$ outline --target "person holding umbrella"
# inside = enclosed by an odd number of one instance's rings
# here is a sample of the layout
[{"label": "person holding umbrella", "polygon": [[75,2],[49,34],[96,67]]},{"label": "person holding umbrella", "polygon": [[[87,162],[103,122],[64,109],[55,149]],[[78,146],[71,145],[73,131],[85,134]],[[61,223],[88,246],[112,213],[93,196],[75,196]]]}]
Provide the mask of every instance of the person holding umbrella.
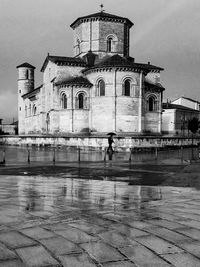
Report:
[{"label": "person holding umbrella", "polygon": [[108,142],[109,146],[107,152],[110,153],[110,151],[112,155],[114,151],[114,149],[113,151],[112,144],[114,143],[113,136],[117,134],[114,134],[116,133],[110,132],[106,135],[110,135],[108,137]]}]

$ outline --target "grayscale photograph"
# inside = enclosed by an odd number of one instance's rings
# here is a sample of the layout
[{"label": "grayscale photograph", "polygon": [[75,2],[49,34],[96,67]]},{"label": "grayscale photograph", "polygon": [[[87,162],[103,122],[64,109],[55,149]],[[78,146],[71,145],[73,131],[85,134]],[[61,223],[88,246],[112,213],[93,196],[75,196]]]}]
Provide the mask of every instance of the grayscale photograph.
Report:
[{"label": "grayscale photograph", "polygon": [[200,29],[200,0],[0,0],[0,267],[171,267],[200,267]]}]

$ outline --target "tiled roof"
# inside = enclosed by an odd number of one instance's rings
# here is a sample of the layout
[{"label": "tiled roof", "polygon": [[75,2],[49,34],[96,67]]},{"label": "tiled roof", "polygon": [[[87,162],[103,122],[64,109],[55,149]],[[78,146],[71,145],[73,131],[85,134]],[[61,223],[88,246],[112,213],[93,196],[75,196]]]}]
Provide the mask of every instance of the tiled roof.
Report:
[{"label": "tiled roof", "polygon": [[65,85],[63,84],[72,85],[87,86],[91,87],[92,85],[87,78],[80,76],[75,76],[77,77],[72,77],[63,79],[56,82],[55,81],[55,85]]},{"label": "tiled roof", "polygon": [[[186,97],[183,96],[179,98],[178,99],[182,98],[190,101],[196,103],[200,104],[200,102],[196,100]],[[177,100],[177,99],[176,98],[176,100]],[[174,101],[175,101],[175,100],[174,99]]]},{"label": "tiled roof", "polygon": [[40,86],[29,92],[21,96],[24,98],[24,97],[28,97],[32,95],[38,93],[36,92],[40,90],[40,87],[41,89],[43,85],[40,85]]},{"label": "tiled roof", "polygon": [[104,20],[113,21],[122,22],[128,24],[130,28],[131,27],[133,26],[133,23],[128,19],[124,17],[118,16],[111,14],[103,12],[100,12],[96,13],[81,17],[78,18],[69,26],[73,28],[80,24],[81,22],[94,19]]},{"label": "tiled roof", "polygon": [[199,111],[195,109],[189,108],[185,106],[175,104],[169,103],[163,103],[162,106],[163,109],[176,109],[190,111],[197,112],[199,113],[200,111]]},{"label": "tiled roof", "polygon": [[24,63],[20,65],[19,64],[16,68],[24,67],[31,68],[35,69],[35,67],[30,64],[26,62],[27,63]]},{"label": "tiled roof", "polygon": [[99,63],[95,64],[93,68],[110,67],[127,67],[134,68],[142,70],[149,72],[154,70],[156,71],[160,71],[164,69],[153,65],[148,64],[136,63],[134,62],[134,58],[130,57],[121,57],[121,56],[117,54],[110,57],[106,57],[102,59]]},{"label": "tiled roof", "polygon": [[148,81],[143,82],[145,83],[145,85],[151,88],[157,88],[161,90],[165,90],[165,88],[159,83],[157,83],[155,84]]},{"label": "tiled roof", "polygon": [[75,66],[84,66],[82,67],[86,66],[85,60],[84,62],[81,58],[70,57],[56,56],[54,56],[48,55],[45,60],[41,69],[42,73],[44,71],[49,61],[54,62],[56,64],[70,65]]}]

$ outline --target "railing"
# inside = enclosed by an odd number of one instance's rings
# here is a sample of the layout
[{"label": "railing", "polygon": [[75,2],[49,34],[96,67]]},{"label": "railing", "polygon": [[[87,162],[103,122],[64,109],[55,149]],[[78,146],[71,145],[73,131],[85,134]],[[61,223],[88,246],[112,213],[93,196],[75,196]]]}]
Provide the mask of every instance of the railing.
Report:
[{"label": "railing", "polygon": [[196,147],[191,148],[187,148],[181,147],[177,149],[163,150],[157,147],[152,149],[148,151],[141,151],[141,148],[130,148],[128,152],[124,152],[110,151],[107,147],[103,150],[98,152],[94,151],[89,151],[87,152],[79,147],[73,150],[63,149],[58,148],[60,147],[39,148],[27,147],[28,148],[6,146],[4,147],[0,147],[0,165],[2,166],[16,164],[27,164],[36,163],[41,164],[46,163],[50,163],[57,164],[55,163],[78,162],[104,162],[108,161],[119,162],[128,162],[132,164],[143,163],[154,163],[163,161],[165,163],[170,160],[178,159],[182,164],[186,161],[196,160],[200,158],[200,148]]}]

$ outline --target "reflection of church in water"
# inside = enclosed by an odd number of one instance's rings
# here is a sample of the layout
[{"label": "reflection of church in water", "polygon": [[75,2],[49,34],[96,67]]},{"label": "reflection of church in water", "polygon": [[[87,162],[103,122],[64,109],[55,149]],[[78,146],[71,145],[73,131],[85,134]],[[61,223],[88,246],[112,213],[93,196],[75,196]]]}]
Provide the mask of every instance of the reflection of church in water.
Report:
[{"label": "reflection of church in water", "polygon": [[101,12],[77,18],[70,26],[74,34],[73,57],[47,55],[41,69],[43,73],[43,80],[42,85],[36,88],[34,86],[34,71],[35,67],[27,63],[17,66],[18,70],[18,96],[19,134],[36,133],[52,133],[108,132],[112,131],[120,133],[121,132],[140,133],[147,131],[157,133],[161,133],[161,114],[162,94],[164,89],[160,83],[160,73],[163,69],[149,63],[137,63],[134,58],[129,55],[130,30],[133,24],[128,18],[118,16],[106,13],[102,10]]},{"label": "reflection of church in water", "polygon": [[[38,182],[33,176],[27,182],[27,177],[21,176],[18,180],[18,197],[21,211],[26,212],[34,212],[35,215],[39,214],[44,211],[44,215],[52,215],[53,212],[61,213],[66,210],[70,211],[70,207],[74,206],[85,211],[96,212],[110,209],[108,211],[115,214],[119,214],[125,210],[129,210],[138,215],[139,218],[149,212],[149,204],[153,201],[158,201],[162,199],[162,193],[159,187],[140,186],[140,185],[129,186],[125,183],[121,183],[108,181],[87,180],[64,178],[59,179],[59,182],[55,182],[55,178],[42,177],[42,182],[39,178]],[[156,214],[156,208],[153,212],[152,207],[150,212]]]}]

